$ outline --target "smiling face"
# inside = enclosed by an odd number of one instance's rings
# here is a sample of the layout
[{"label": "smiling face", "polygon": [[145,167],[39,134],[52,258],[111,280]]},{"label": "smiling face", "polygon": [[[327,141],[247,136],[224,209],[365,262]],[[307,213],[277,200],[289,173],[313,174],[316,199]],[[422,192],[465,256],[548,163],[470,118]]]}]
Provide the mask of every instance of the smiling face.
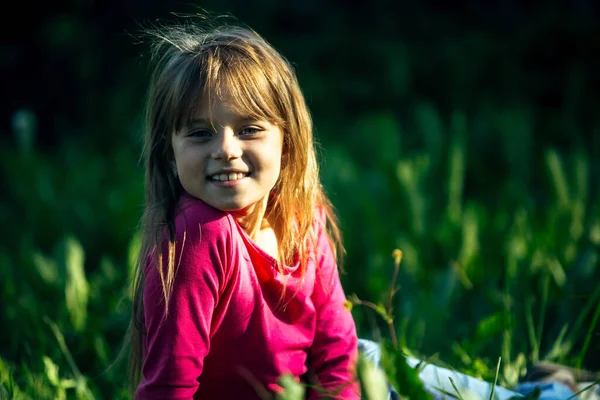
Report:
[{"label": "smiling face", "polygon": [[232,108],[226,99],[214,101],[212,107],[208,107],[209,101],[203,101],[199,111],[192,118],[188,126],[172,134],[172,145],[177,172],[182,186],[189,194],[222,211],[231,211],[252,210],[252,206],[264,199],[275,185],[280,175],[283,138],[283,134],[279,127],[265,120],[258,120],[241,115]]}]

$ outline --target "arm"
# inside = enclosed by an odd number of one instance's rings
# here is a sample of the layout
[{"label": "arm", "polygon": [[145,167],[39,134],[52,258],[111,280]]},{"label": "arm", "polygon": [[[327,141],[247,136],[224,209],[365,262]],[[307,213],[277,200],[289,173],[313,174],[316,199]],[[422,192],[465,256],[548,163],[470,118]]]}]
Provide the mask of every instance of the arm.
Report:
[{"label": "arm", "polygon": [[[150,261],[147,267],[144,291],[144,306],[146,333],[145,341],[146,349],[143,371],[143,379],[138,388],[136,399],[191,399],[199,386],[199,378],[203,369],[203,361],[209,351],[214,315],[225,280],[230,260],[231,244],[223,233],[224,229],[216,229],[196,222],[187,224],[185,236],[183,227],[178,224],[175,258],[176,272],[173,289],[169,302],[168,314],[165,318],[165,303],[162,290],[161,280],[155,261]],[[167,248],[163,245],[163,269],[167,262]]]},{"label": "arm", "polygon": [[[360,391],[355,374],[355,368],[358,355],[356,329],[351,313],[344,305],[346,299],[341,284],[337,268],[331,247],[325,233],[320,228],[318,237],[317,250],[317,268],[313,300],[317,313],[316,332],[313,345],[310,352],[311,366],[318,377],[318,385],[339,394],[339,399],[360,399]],[[310,400],[319,398],[319,392],[311,391]]]}]

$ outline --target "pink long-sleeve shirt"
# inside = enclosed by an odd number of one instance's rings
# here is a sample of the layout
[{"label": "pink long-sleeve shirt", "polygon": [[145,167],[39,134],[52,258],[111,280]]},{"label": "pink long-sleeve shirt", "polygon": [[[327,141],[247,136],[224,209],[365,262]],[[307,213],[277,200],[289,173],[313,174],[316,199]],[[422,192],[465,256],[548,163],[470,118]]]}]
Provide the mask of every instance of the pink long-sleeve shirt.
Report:
[{"label": "pink long-sleeve shirt", "polygon": [[[258,247],[230,215],[215,209],[185,193],[180,200],[181,212],[175,217],[176,239],[175,263],[178,267],[166,317],[160,277],[156,264],[150,257],[145,269],[144,305],[145,323],[143,378],[137,392],[136,399],[258,399],[261,388],[270,392],[278,391],[277,379],[283,374],[290,374],[303,381],[309,370],[317,376],[320,386],[337,392],[340,399],[359,399],[358,389],[353,370],[357,355],[357,335],[351,314],[344,306],[345,296],[341,286],[331,247],[324,231],[322,218],[316,223],[318,235],[316,250],[309,258],[303,278],[298,264],[285,267],[285,273],[279,273],[274,259]],[[318,391],[310,391],[309,399],[318,398]]]}]

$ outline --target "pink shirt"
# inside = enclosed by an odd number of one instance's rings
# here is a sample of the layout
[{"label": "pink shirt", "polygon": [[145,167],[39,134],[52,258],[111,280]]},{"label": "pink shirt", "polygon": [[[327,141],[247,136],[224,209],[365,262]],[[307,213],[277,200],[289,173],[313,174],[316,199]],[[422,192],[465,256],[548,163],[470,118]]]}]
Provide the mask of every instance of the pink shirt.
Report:
[{"label": "pink shirt", "polygon": [[[179,202],[184,211],[178,214],[175,222],[177,234],[175,261],[179,265],[166,319],[160,277],[154,262],[148,262],[145,271],[144,305],[146,334],[144,342],[145,358],[142,381],[137,390],[137,399],[258,399],[257,386],[272,392],[278,390],[277,379],[286,372],[304,381],[309,370],[316,375],[322,387],[337,391],[341,399],[359,399],[358,386],[351,371],[357,358],[357,335],[351,314],[343,305],[345,300],[331,248],[320,221],[316,254],[310,256],[303,280],[298,265],[285,266],[285,274],[278,273],[274,259],[259,248],[229,214],[219,211],[185,193]],[[317,398],[319,393],[311,390],[309,398]],[[279,301],[285,286],[284,302]]]}]

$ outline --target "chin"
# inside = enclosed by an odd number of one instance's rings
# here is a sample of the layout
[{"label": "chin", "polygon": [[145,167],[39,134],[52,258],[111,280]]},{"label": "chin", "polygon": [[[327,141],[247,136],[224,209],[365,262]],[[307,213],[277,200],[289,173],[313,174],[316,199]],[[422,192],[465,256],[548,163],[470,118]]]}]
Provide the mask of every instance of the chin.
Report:
[{"label": "chin", "polygon": [[211,206],[224,212],[241,212],[249,208],[249,205],[233,203],[226,204],[220,203],[218,204],[211,204]]}]

